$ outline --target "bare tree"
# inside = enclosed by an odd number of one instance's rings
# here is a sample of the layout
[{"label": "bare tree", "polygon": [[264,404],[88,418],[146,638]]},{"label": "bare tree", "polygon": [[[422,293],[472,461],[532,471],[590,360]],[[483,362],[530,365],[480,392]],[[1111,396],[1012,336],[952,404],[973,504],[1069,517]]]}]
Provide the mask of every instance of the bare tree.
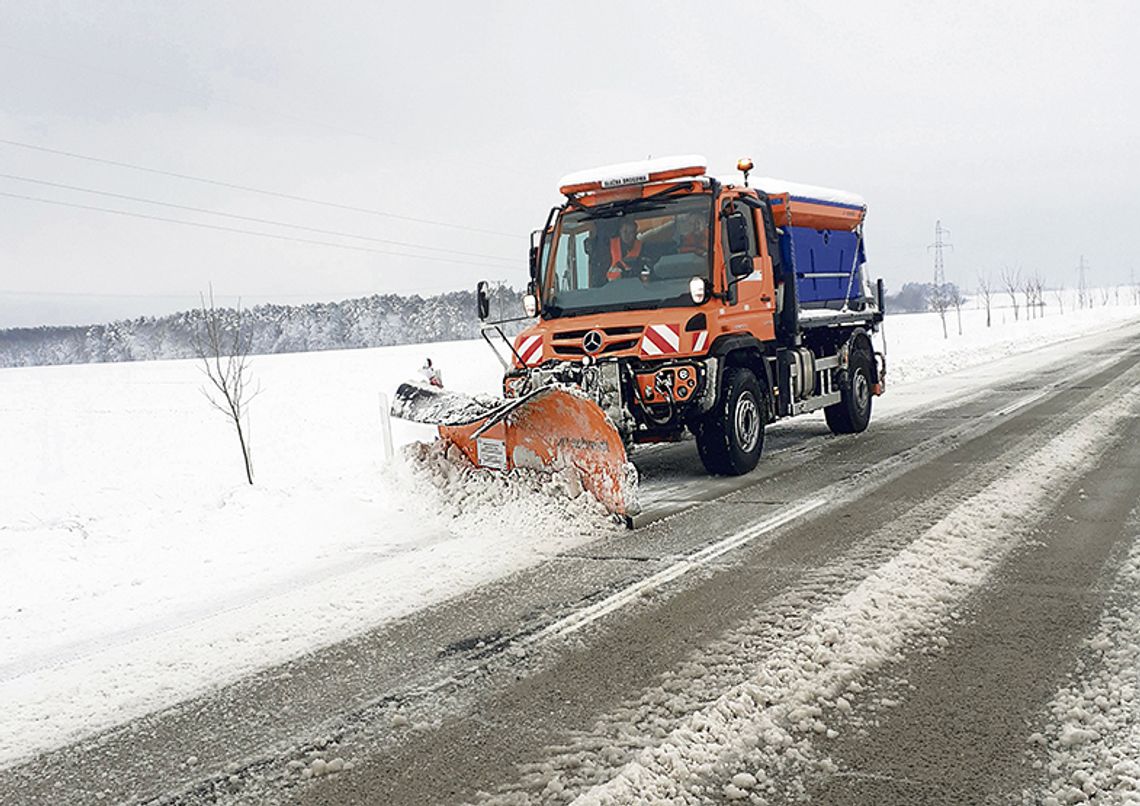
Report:
[{"label": "bare tree", "polygon": [[1031,319],[1036,317],[1036,309],[1034,297],[1034,286],[1032,277],[1027,277],[1023,280],[1022,289],[1022,293],[1024,297],[1027,319]]},{"label": "bare tree", "polygon": [[201,324],[194,334],[194,349],[209,383],[202,391],[207,400],[233,423],[238,437],[247,481],[253,485],[250,445],[248,438],[248,405],[260,390],[250,389],[249,364],[248,360],[252,339],[252,329],[242,329],[246,318],[239,302],[236,309],[218,309],[215,304],[211,285],[208,297],[201,297]]},{"label": "bare tree", "polygon": [[1086,274],[1088,267],[1085,262],[1084,255],[1081,255],[1080,265],[1077,268],[1078,275],[1077,292],[1078,308],[1083,309],[1086,307],[1092,307],[1092,297],[1087,283]]},{"label": "bare tree", "polygon": [[1010,298],[1015,316],[1015,321],[1019,321],[1019,306],[1017,297],[1017,293],[1020,287],[1020,269],[1013,270],[1006,266],[1001,273],[1001,279],[1003,286]]},{"label": "bare tree", "polygon": [[1064,297],[1065,287],[1062,283],[1054,292],[1059,308],[1059,312],[1062,316],[1064,313]]},{"label": "bare tree", "polygon": [[1035,310],[1034,318],[1043,317],[1045,313],[1044,309],[1046,304],[1045,299],[1045,291],[1044,282],[1039,272],[1035,271],[1028,282],[1031,288],[1033,303]]},{"label": "bare tree", "polygon": [[952,300],[953,295],[947,283],[937,283],[932,286],[931,291],[930,302],[931,308],[939,314],[944,334],[944,339],[948,339],[948,333],[946,321],[946,313],[953,303]]},{"label": "bare tree", "polygon": [[962,306],[968,301],[955,284],[952,288],[950,294],[952,303],[956,310],[957,319],[958,335],[962,336],[963,332],[961,312]]},{"label": "bare tree", "polygon": [[979,291],[984,303],[986,314],[986,324],[987,328],[991,327],[991,306],[992,296],[994,289],[988,273],[986,275],[978,274],[978,283]]},{"label": "bare tree", "polygon": [[1109,301],[1111,293],[1111,288],[1103,287],[1099,289],[1101,300],[1102,306],[1106,306]]}]

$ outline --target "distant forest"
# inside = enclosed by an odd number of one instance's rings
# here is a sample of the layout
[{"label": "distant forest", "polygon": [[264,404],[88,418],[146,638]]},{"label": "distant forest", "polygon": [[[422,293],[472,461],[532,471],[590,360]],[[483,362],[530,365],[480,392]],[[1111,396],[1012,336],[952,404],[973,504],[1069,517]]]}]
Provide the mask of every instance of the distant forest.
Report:
[{"label": "distant forest", "polygon": [[[253,353],[279,353],[367,347],[476,338],[479,332],[474,291],[458,291],[425,298],[419,296],[379,295],[333,303],[315,303],[300,305],[262,305],[243,311],[243,328],[249,328]],[[195,356],[194,339],[203,322],[202,310],[189,310],[162,317],[144,317],[91,326],[51,326],[0,330],[0,367],[8,367],[186,358]],[[500,287],[492,301],[492,315],[522,316],[519,291]]]}]

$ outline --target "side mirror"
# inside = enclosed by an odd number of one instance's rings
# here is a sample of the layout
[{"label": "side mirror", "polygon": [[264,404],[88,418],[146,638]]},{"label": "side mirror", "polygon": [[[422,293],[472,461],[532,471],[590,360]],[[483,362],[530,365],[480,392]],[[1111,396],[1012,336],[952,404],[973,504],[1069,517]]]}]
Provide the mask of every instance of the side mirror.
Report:
[{"label": "side mirror", "polygon": [[754,271],[753,260],[748,254],[734,254],[729,261],[729,270],[732,276],[737,279],[742,279],[750,275]]},{"label": "side mirror", "polygon": [[478,282],[476,292],[477,310],[477,314],[480,321],[485,321],[489,317],[490,309],[490,286],[488,281],[484,280]]},{"label": "side mirror", "polygon": [[706,279],[700,276],[691,278],[689,285],[689,289],[690,297],[694,304],[700,305],[704,302],[708,295],[708,284]]},{"label": "side mirror", "polygon": [[731,256],[748,252],[748,242],[746,221],[743,213],[735,212],[724,218],[729,250]]},{"label": "side mirror", "polygon": [[539,250],[537,245],[531,245],[529,252],[529,273],[532,281],[537,281],[538,277],[538,254]]},{"label": "side mirror", "polygon": [[885,291],[884,282],[882,278],[877,279],[877,299],[879,311],[881,313],[885,313]]}]

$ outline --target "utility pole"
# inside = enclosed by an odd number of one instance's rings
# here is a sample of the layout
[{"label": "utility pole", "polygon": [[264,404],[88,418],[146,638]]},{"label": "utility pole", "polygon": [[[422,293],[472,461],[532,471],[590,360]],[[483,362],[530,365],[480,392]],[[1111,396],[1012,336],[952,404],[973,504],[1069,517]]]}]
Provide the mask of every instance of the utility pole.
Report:
[{"label": "utility pole", "polygon": [[[1078,304],[1081,309],[1085,308],[1088,295],[1088,291],[1086,279],[1086,273],[1087,267],[1083,253],[1080,257],[1080,263],[1078,267]],[[1088,300],[1090,308],[1092,300]]]},{"label": "utility pole", "polygon": [[932,305],[939,314],[944,333],[944,339],[949,339],[946,324],[946,312],[951,302],[947,292],[944,268],[943,248],[953,248],[952,244],[943,241],[943,235],[949,234],[949,229],[942,227],[940,219],[936,221],[935,234],[935,242],[927,247],[934,250],[934,291],[932,301]]}]

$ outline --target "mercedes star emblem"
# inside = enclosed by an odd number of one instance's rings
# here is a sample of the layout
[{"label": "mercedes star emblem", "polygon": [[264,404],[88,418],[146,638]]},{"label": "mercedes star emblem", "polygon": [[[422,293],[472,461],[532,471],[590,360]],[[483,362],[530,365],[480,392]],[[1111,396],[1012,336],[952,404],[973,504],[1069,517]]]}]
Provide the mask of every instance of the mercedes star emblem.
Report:
[{"label": "mercedes star emblem", "polygon": [[601,349],[603,341],[603,334],[597,330],[590,330],[583,338],[582,344],[585,352],[592,355],[596,353]]}]

